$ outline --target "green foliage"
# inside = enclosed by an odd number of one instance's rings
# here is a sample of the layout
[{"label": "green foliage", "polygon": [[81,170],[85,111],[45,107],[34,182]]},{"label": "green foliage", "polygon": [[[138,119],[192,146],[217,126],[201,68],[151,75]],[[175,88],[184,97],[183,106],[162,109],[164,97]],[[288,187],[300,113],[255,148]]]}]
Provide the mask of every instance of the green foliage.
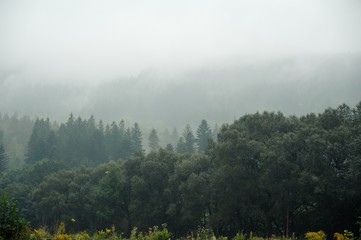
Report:
[{"label": "green foliage", "polygon": [[182,135],[179,139],[178,143],[177,144],[177,152],[180,153],[194,153],[195,151],[195,138],[192,130],[189,124],[187,124],[184,130]]},{"label": "green foliage", "polygon": [[308,240],[325,240],[326,238],[326,234],[322,231],[321,230],[317,232],[308,232],[305,234],[305,238]]},{"label": "green foliage", "polygon": [[212,230],[204,228],[198,228],[195,232],[191,234],[191,235],[193,239],[202,240],[214,239],[216,238]]},{"label": "green foliage", "polygon": [[55,231],[57,234],[64,234],[66,233],[65,224],[64,222],[60,222]]},{"label": "green foliage", "polygon": [[72,237],[70,235],[66,234],[56,234],[55,236],[55,240],[72,240]]},{"label": "green foliage", "polygon": [[238,232],[233,238],[233,240],[246,240],[247,239],[247,235],[242,232]]},{"label": "green foliage", "polygon": [[192,130],[189,124],[187,124],[185,128],[183,133],[183,137],[185,142],[185,151],[189,153],[194,153],[195,151],[195,138]]},{"label": "green foliage", "polygon": [[28,239],[28,234],[27,229],[28,225],[27,221],[21,216],[15,204],[5,195],[0,199],[0,236],[7,240]]},{"label": "green foliage", "polygon": [[167,144],[166,148],[164,149],[170,152],[173,152],[174,150],[173,146],[171,144]]},{"label": "green foliage", "polygon": [[49,119],[37,119],[34,125],[28,144],[28,149],[26,162],[31,164],[44,158],[60,161],[67,167],[94,166],[105,162],[111,159],[115,160],[122,159],[126,159],[137,153],[142,151],[142,133],[138,124],[136,122],[133,128],[126,128],[123,120],[118,125],[114,121],[111,126],[107,125],[104,129],[103,123],[96,124],[94,117],[92,116],[88,119],[76,118],[71,114],[66,123],[60,125],[59,129],[53,129],[50,123]]},{"label": "green foliage", "polygon": [[167,225],[163,224],[161,229],[160,230],[158,226],[154,226],[153,228],[149,228],[147,232],[145,234],[137,229],[136,227],[133,228],[130,235],[130,240],[168,240],[171,238],[171,234],[166,227],[166,226]]},{"label": "green foliage", "polygon": [[128,239],[133,240],[137,240],[138,233],[137,232],[137,228],[135,227],[134,226],[131,232],[130,238]]},{"label": "green foliage", "polygon": [[34,229],[32,234],[30,235],[30,239],[33,240],[40,240],[48,238],[51,238],[52,237],[50,233],[49,232],[46,227],[42,226],[44,227],[37,228],[39,229]]},{"label": "green foliage", "polygon": [[208,143],[209,141],[212,137],[212,133],[210,129],[206,120],[202,120],[197,130],[197,135],[196,140],[195,140],[198,147],[198,152],[203,153],[205,152],[208,146]]},{"label": "green foliage", "polygon": [[171,234],[167,229],[165,224],[163,224],[162,227],[162,229],[160,229],[156,226],[155,226],[148,231],[147,235],[145,235],[144,239],[147,240],[166,240],[170,239],[171,235]]},{"label": "green foliage", "polygon": [[344,230],[344,231],[343,235],[345,240],[353,240],[354,239],[354,235],[353,232],[352,232],[348,230]]},{"label": "green foliage", "polygon": [[104,229],[106,230],[101,230],[96,232],[93,237],[94,240],[101,240],[108,239],[111,235],[111,230],[109,229]]},{"label": "green foliage", "polygon": [[176,149],[177,152],[180,153],[186,153],[187,151],[186,145],[183,137],[180,137],[177,144]]},{"label": "green foliage", "polygon": [[[350,108],[345,105],[317,114],[311,114],[301,117],[285,116],[281,113],[268,112],[245,115],[231,124],[221,126],[217,141],[208,142],[207,151],[201,154],[191,154],[199,144],[201,132],[210,133],[205,120],[201,122],[197,136],[195,143],[191,127],[187,126],[177,146],[178,153],[168,150],[159,149],[146,155],[141,151],[135,154],[134,142],[141,148],[141,131],[136,123],[133,128],[126,128],[123,121],[109,125],[96,124],[93,117],[85,120],[71,115],[67,123],[61,125],[59,129],[50,128],[56,135],[54,159],[38,159],[21,171],[8,171],[0,180],[0,193],[6,192],[17,201],[19,208],[36,228],[44,224],[51,226],[63,220],[67,225],[69,233],[84,230],[106,229],[97,233],[99,238],[121,237],[116,234],[107,234],[106,227],[113,225],[127,236],[142,239],[156,235],[163,230],[153,228],[148,232],[148,226],[158,226],[165,222],[174,239],[194,231],[193,238],[214,238],[201,231],[197,233],[197,229],[211,229],[219,236],[235,236],[240,239],[247,237],[237,233],[242,229],[246,232],[254,231],[255,235],[268,237],[275,236],[289,237],[292,232],[301,237],[308,229],[324,229],[328,235],[346,226],[358,236],[358,228],[353,224],[361,212],[359,187],[361,184],[361,114],[360,104],[355,108]],[[133,225],[139,227],[135,234],[131,234]],[[250,233],[247,238],[257,239]],[[74,224],[70,219],[77,219]]]},{"label": "green foliage", "polygon": [[75,234],[74,239],[75,240],[88,240],[90,237],[88,233],[86,231],[82,231],[82,232]]},{"label": "green foliage", "polygon": [[138,123],[135,123],[133,128],[131,130],[131,146],[132,154],[137,153],[142,151],[142,133],[139,127]]},{"label": "green foliage", "polygon": [[33,163],[42,159],[47,158],[52,158],[55,153],[56,137],[54,132],[51,128],[50,119],[43,120],[45,119],[37,119],[34,126],[28,145],[28,149],[26,163]]}]

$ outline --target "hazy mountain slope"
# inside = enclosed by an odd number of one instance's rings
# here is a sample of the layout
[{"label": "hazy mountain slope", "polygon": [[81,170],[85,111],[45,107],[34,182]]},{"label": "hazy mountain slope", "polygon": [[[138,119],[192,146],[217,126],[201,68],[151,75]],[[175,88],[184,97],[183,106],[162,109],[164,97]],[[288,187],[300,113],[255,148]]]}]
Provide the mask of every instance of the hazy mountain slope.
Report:
[{"label": "hazy mountain slope", "polygon": [[344,102],[353,105],[361,100],[361,58],[335,58],[326,60],[320,59],[304,59],[300,60],[290,59],[275,61],[267,61],[230,67],[205,68],[201,70],[194,71],[167,81],[166,76],[159,76],[155,73],[148,73],[127,81],[116,81],[105,84],[96,89],[89,99],[87,113],[91,112],[109,119],[113,119],[119,116],[124,116],[139,120],[162,121],[167,124],[183,124],[187,122],[195,123],[204,117],[212,122],[227,122],[239,117],[245,113],[267,110],[281,111],[287,114],[304,114],[310,112],[319,112],[330,106],[336,106]]},{"label": "hazy mountain slope", "polygon": [[179,126],[186,123],[197,124],[204,118],[211,122],[229,122],[245,113],[267,110],[281,111],[287,114],[304,114],[310,112],[318,112],[329,106],[336,106],[342,103],[346,103],[352,106],[361,100],[361,56],[342,56],[292,58],[273,60],[234,61],[226,64],[216,64],[211,66],[179,73],[152,71],[144,72],[133,78],[102,82],[97,85],[89,86],[82,84],[67,85],[59,83],[55,84],[48,84],[43,82],[21,81],[27,76],[20,73],[3,74],[0,90],[0,112],[16,112],[33,116],[47,116],[61,120],[66,119],[70,112],[86,116],[94,114],[96,118],[110,121],[123,119],[151,125]]}]

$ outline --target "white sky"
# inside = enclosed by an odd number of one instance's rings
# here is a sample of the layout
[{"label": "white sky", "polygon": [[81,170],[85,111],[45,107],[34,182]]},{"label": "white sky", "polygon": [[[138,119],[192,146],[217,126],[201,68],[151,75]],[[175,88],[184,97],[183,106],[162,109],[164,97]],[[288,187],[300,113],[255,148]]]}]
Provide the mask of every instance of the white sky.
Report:
[{"label": "white sky", "polygon": [[91,81],[108,80],[135,75],[144,70],[162,68],[178,68],[185,69],[236,58],[254,56],[275,57],[279,56],[316,54],[361,53],[361,0],[206,0],[66,0],[8,0],[0,0],[0,72],[19,69],[32,79],[46,79],[50,81]]}]

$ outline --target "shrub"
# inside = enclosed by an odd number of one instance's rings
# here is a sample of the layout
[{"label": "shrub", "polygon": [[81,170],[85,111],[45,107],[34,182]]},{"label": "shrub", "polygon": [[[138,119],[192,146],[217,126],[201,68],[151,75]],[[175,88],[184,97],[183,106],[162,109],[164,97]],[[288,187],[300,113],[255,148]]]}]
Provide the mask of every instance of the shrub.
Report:
[{"label": "shrub", "polygon": [[212,239],[216,239],[214,234],[212,230],[206,228],[202,228],[200,227],[195,231],[197,232],[191,232],[189,236],[187,236],[187,240],[189,237],[189,239],[204,240]]},{"label": "shrub", "polygon": [[343,234],[336,232],[334,235],[334,239],[337,240],[353,240],[354,238],[354,234],[350,231],[346,230],[345,229]]},{"label": "shrub", "polygon": [[55,240],[72,240],[70,235],[66,234],[59,234],[55,235]]},{"label": "shrub", "polygon": [[153,229],[149,229],[148,235],[147,235],[145,239],[150,240],[166,240],[170,239],[171,235],[170,233],[167,229],[165,224],[162,225],[162,230],[161,230],[156,226],[153,227]]},{"label": "shrub", "polygon": [[77,240],[88,240],[89,238],[89,236],[87,232],[86,231],[82,231],[82,232],[76,234],[74,239]]},{"label": "shrub", "polygon": [[33,240],[41,240],[46,238],[50,238],[51,236],[52,235],[48,232],[46,227],[41,227],[38,229],[34,229],[32,234],[30,235],[30,239]]},{"label": "shrub", "polygon": [[[92,240],[102,240],[106,239],[107,240],[119,240],[123,239],[122,236],[122,234],[119,235],[117,234],[115,226],[113,225],[111,229],[107,228],[104,230],[97,231],[93,236]],[[131,239],[132,239],[136,240],[140,238],[138,237],[137,239],[136,228],[134,228],[132,232],[133,236],[133,238],[131,235]]]},{"label": "shrub", "polygon": [[0,200],[0,236],[5,239],[10,240],[29,239],[30,234],[29,234],[27,221],[22,217],[17,208],[15,204],[5,195]]},{"label": "shrub", "polygon": [[326,238],[326,234],[322,231],[321,230],[317,232],[308,232],[305,234],[305,238],[309,240],[325,240]]},{"label": "shrub", "polygon": [[247,238],[246,234],[242,233],[244,232],[239,232],[235,235],[237,236],[234,236],[233,240],[246,240]]},{"label": "shrub", "polygon": [[335,233],[334,234],[334,240],[344,240],[344,238],[342,234],[337,232]]}]

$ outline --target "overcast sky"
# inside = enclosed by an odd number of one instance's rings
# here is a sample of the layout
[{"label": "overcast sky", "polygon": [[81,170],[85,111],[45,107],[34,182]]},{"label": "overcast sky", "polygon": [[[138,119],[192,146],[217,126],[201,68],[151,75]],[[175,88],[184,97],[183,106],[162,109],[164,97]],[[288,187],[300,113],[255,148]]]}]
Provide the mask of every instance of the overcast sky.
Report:
[{"label": "overcast sky", "polygon": [[0,0],[0,71],[5,72],[21,70],[30,79],[53,81],[98,81],[133,76],[150,69],[184,69],[195,68],[214,63],[253,56],[262,57],[276,57],[314,54],[361,53],[361,0],[234,0],[159,0],[155,1],[143,0],[101,0],[97,1],[89,0],[22,0]]}]

